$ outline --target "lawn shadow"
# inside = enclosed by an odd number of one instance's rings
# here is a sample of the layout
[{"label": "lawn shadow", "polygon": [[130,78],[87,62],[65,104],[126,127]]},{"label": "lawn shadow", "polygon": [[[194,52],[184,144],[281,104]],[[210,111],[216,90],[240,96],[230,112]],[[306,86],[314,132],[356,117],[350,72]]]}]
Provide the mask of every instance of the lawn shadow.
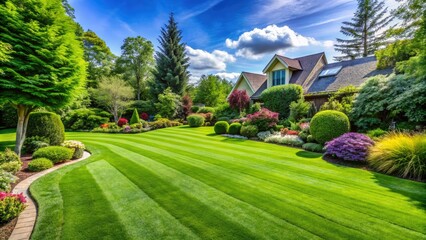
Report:
[{"label": "lawn shadow", "polygon": [[247,141],[249,139],[234,138],[229,138],[227,137],[222,140],[220,141],[225,142],[240,143]]},{"label": "lawn shadow", "polygon": [[206,134],[206,136],[218,136],[218,134],[214,133],[208,133],[210,134]]},{"label": "lawn shadow", "polygon": [[[426,212],[426,182],[419,182],[411,180],[399,178],[394,176],[391,176],[375,172],[373,172],[373,180],[381,186],[386,188],[394,192],[405,196],[409,198],[412,204]],[[426,229],[426,223],[425,226]]]},{"label": "lawn shadow", "polygon": [[324,154],[322,158],[325,161],[338,167],[346,168],[346,167],[363,169],[366,170],[370,170],[367,163],[359,161],[360,162],[352,161],[346,161],[331,157],[332,156],[326,155]]},{"label": "lawn shadow", "polygon": [[7,147],[8,148],[13,150],[15,146],[15,141],[0,141],[0,151],[4,151]]},{"label": "lawn shadow", "polygon": [[309,151],[305,151],[301,150],[296,153],[297,156],[305,158],[317,158],[321,156],[323,154],[319,153],[311,152]]}]

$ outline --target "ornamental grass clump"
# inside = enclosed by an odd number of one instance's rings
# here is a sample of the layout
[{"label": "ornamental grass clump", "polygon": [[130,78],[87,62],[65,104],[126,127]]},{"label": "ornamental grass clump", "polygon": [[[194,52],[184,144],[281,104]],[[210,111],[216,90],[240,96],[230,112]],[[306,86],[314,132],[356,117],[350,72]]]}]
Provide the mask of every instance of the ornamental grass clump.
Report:
[{"label": "ornamental grass clump", "polygon": [[361,162],[366,160],[368,149],[374,145],[374,141],[367,136],[363,134],[350,132],[351,133],[346,133],[341,136],[330,141],[325,145],[326,150],[326,154],[346,161],[352,161]]},{"label": "ornamental grass clump", "polygon": [[265,131],[275,127],[277,124],[279,120],[278,119],[278,113],[274,112],[271,111],[266,108],[262,108],[261,110],[253,114],[251,114],[247,115],[247,123],[250,125],[255,125],[257,126],[259,131]]},{"label": "ornamental grass clump", "polygon": [[371,166],[378,171],[388,174],[395,175],[400,177],[421,180],[426,180],[426,134],[411,135],[404,133],[391,133],[376,143],[374,147],[370,148],[368,156],[368,161]]},{"label": "ornamental grass clump", "polygon": [[9,221],[13,219],[19,215],[25,208],[26,199],[23,195],[22,193],[18,194],[14,194],[5,192],[0,192],[0,223],[4,223]]}]

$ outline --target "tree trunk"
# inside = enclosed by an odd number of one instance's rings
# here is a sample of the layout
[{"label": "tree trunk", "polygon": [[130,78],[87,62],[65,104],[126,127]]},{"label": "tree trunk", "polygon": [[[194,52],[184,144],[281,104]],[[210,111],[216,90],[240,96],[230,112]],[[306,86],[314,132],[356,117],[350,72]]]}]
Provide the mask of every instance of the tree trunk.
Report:
[{"label": "tree trunk", "polygon": [[29,117],[29,115],[33,109],[31,107],[23,105],[17,105],[16,108],[17,108],[18,120],[16,132],[16,139],[15,152],[19,155],[17,156],[21,156],[21,152],[23,144],[25,140],[26,133]]}]

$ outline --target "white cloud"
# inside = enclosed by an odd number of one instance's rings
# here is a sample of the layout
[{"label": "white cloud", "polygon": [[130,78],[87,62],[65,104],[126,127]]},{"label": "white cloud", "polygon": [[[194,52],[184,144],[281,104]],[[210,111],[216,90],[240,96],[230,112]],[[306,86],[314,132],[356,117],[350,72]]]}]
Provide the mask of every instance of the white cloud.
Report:
[{"label": "white cloud", "polygon": [[208,70],[225,71],[226,69],[226,63],[237,61],[234,56],[224,51],[219,50],[215,50],[211,53],[204,50],[198,49],[194,49],[186,45],[187,56],[188,55],[190,59],[190,69],[201,71],[210,71]]},{"label": "white cloud", "polygon": [[218,72],[220,73],[216,73],[215,75],[228,80],[235,82],[240,75],[240,73],[234,72]]},{"label": "white cloud", "polygon": [[250,59],[261,59],[265,54],[277,52],[281,52],[287,49],[307,46],[316,45],[330,46],[330,41],[321,42],[311,37],[306,37],[297,33],[287,26],[279,27],[275,25],[270,25],[262,29],[256,28],[239,36],[238,40],[226,39],[226,47],[237,50],[236,55]]},{"label": "white cloud", "polygon": [[335,47],[334,46],[334,41],[330,40],[325,41],[323,43],[324,47],[329,48]]}]

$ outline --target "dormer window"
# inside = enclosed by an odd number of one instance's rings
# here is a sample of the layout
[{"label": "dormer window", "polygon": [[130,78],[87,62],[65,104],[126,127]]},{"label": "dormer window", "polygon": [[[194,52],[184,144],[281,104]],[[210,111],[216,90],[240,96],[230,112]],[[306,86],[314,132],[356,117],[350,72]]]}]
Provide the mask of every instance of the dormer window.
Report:
[{"label": "dormer window", "polygon": [[285,76],[286,70],[277,70],[272,72],[272,86],[283,85],[285,84]]}]

